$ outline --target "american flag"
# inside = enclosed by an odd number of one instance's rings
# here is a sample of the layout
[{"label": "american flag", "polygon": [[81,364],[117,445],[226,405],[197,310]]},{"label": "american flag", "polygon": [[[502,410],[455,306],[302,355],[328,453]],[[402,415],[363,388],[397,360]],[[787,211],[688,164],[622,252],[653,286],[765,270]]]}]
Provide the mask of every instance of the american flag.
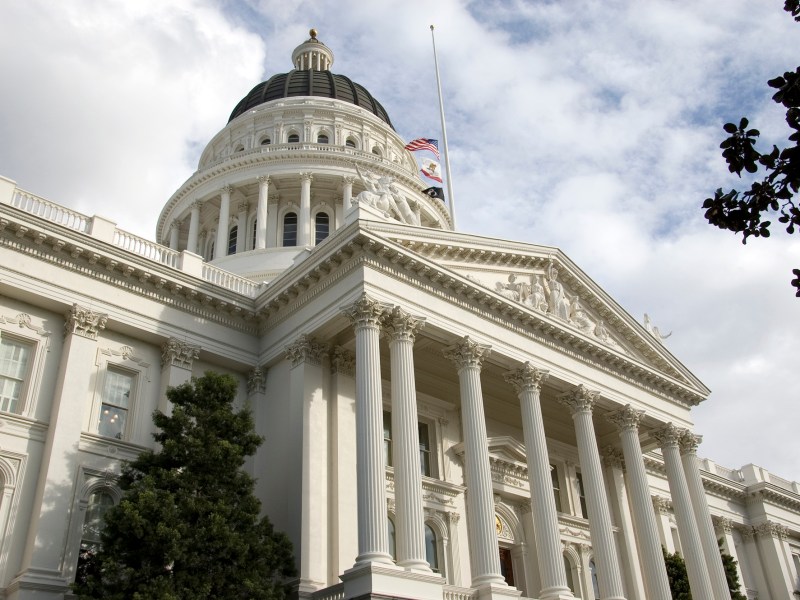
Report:
[{"label": "american flag", "polygon": [[404,149],[414,152],[414,151],[425,150],[431,151],[437,158],[440,158],[438,147],[438,140],[426,138],[418,138],[408,143]]}]

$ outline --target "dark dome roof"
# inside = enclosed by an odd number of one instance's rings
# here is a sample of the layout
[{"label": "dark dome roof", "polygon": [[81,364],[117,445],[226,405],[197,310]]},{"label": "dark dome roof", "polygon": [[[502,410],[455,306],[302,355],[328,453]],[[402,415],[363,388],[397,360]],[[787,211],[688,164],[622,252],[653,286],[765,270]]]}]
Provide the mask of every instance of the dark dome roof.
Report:
[{"label": "dark dome roof", "polygon": [[341,100],[354,104],[376,115],[394,129],[386,110],[365,88],[342,75],[334,74],[329,71],[308,70],[293,70],[287,73],[275,75],[268,80],[257,85],[237,104],[230,117],[228,122],[261,104],[282,98],[298,96],[316,96]]}]

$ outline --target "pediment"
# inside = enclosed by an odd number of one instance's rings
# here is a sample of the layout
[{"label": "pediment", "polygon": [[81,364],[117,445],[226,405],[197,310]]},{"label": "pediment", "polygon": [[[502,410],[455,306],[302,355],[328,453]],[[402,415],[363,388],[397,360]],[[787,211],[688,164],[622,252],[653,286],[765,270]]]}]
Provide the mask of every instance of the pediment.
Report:
[{"label": "pediment", "polygon": [[[427,261],[451,276],[435,274],[435,278],[469,298],[477,298],[500,316],[513,317],[581,351],[596,356],[601,353],[609,363],[619,365],[621,361],[629,361],[645,367],[639,372],[649,378],[648,373],[658,373],[678,383],[675,389],[692,404],[699,402],[710,392],[663,344],[663,337],[651,323],[641,323],[629,314],[572,261],[557,248],[494,239],[446,231],[367,223],[370,232],[386,239],[412,256]],[[397,263],[407,260],[395,256],[391,261]]]}]

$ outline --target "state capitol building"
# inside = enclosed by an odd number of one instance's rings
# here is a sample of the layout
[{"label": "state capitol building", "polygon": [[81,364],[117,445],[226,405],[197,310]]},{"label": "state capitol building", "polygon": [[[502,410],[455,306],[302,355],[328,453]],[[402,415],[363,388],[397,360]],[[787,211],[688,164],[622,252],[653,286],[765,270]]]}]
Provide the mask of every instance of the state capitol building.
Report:
[{"label": "state capitol building", "polygon": [[298,573],[292,594],[307,600],[394,598],[417,600],[585,599],[670,600],[662,548],[684,556],[694,600],[730,599],[717,541],[738,563],[738,577],[748,598],[791,600],[800,594],[800,486],[752,464],[734,470],[697,456],[702,433],[693,429],[692,410],[711,393],[663,344],[658,330],[633,318],[560,249],[459,233],[444,202],[428,194],[417,163],[380,102],[351,78],[331,72],[335,56],[313,32],[291,55],[293,69],[257,85],[236,105],[223,129],[206,144],[195,173],[163,203],[154,241],[140,238],[101,216],[86,216],[20,188],[0,176],[0,599],[51,600],[69,598],[82,545],[98,542],[103,512],[121,499],[115,482],[122,464],[153,445],[152,411],[168,409],[164,391],[210,370],[233,375],[239,381],[238,406],[250,406],[264,443],[248,465],[264,512],[293,541]]}]

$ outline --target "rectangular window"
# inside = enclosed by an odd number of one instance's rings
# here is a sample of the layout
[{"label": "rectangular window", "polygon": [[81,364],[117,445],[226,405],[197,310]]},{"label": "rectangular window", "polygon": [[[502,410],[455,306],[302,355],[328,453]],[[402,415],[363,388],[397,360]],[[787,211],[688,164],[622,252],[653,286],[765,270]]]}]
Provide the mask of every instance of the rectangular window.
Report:
[{"label": "rectangular window", "polygon": [[431,452],[430,445],[429,428],[426,423],[418,423],[419,447],[421,471],[421,474],[425,476],[431,476]]},{"label": "rectangular window", "polygon": [[581,472],[576,472],[576,476],[578,487],[580,508],[581,512],[580,516],[584,518],[588,518],[588,512],[586,504],[586,499],[584,489],[583,481]]},{"label": "rectangular window", "polygon": [[555,465],[551,464],[550,469],[555,505],[557,512],[562,512],[562,508],[561,499],[559,478],[558,469]]},{"label": "rectangular window", "polygon": [[109,368],[106,372],[98,422],[98,435],[119,439],[123,439],[132,394],[134,390],[135,380],[135,374]]},{"label": "rectangular window", "polygon": [[383,411],[383,426],[384,448],[384,462],[385,466],[392,466],[392,449],[391,426],[391,412]]},{"label": "rectangular window", "polygon": [[31,345],[4,337],[0,341],[0,411],[19,413],[22,408],[22,401],[21,397],[31,358]]}]

